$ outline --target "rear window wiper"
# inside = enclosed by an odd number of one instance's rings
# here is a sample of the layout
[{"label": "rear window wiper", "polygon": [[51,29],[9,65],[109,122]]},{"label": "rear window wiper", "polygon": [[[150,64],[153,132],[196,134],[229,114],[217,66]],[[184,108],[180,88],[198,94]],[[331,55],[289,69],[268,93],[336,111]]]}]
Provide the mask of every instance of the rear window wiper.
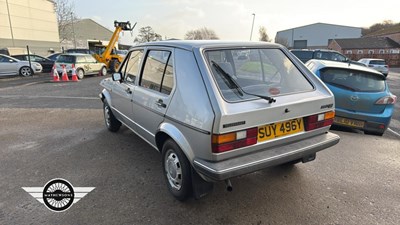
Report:
[{"label": "rear window wiper", "polygon": [[229,88],[237,90],[240,95],[243,96],[243,93],[253,96],[261,98],[266,100],[270,103],[276,102],[276,99],[273,98],[268,96],[261,95],[249,93],[243,90],[240,86],[231,76],[231,75],[222,69],[219,64],[212,60],[211,61],[212,65],[223,77],[227,84]]}]

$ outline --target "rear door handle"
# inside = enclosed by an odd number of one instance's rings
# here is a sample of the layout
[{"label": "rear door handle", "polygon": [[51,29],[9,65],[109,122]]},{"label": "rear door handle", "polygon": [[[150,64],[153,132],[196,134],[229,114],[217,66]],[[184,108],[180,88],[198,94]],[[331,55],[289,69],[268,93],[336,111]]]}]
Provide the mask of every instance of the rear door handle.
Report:
[{"label": "rear door handle", "polygon": [[130,88],[129,87],[125,90],[128,94],[132,94],[132,92]]},{"label": "rear door handle", "polygon": [[162,102],[164,101],[161,99],[159,99],[156,103],[157,106],[161,107],[166,108],[166,104]]}]

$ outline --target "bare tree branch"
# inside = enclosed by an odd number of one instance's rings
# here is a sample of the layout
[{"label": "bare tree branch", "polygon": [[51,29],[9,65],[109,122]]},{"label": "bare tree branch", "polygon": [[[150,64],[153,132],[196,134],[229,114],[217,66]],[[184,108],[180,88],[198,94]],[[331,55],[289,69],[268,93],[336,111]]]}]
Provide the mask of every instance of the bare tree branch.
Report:
[{"label": "bare tree branch", "polygon": [[72,40],[72,30],[71,26],[72,22],[77,20],[78,19],[74,11],[74,4],[72,3],[68,0],[55,0],[55,10],[57,18],[58,25],[60,38],[60,42],[62,42],[68,39]]},{"label": "bare tree branch", "polygon": [[162,36],[159,34],[155,33],[155,32],[152,27],[148,26],[140,28],[139,33],[135,39],[134,41],[138,43],[142,43],[156,41],[162,40]]},{"label": "bare tree branch", "polygon": [[188,31],[185,35],[185,39],[188,40],[212,40],[219,39],[215,32],[212,30],[205,27],[202,28]]},{"label": "bare tree branch", "polygon": [[260,34],[259,41],[271,42],[271,40],[268,35],[267,32],[266,28],[264,26],[260,26],[259,31],[259,36]]}]

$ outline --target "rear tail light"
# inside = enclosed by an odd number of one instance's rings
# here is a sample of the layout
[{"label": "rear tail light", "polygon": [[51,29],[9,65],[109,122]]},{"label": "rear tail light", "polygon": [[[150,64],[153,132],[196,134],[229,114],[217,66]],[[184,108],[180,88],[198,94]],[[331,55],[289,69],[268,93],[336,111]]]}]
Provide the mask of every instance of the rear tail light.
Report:
[{"label": "rear tail light", "polygon": [[257,139],[258,129],[257,127],[253,128],[252,128],[245,130],[234,132],[223,134],[213,134],[212,139],[212,152],[215,153],[220,153],[247,146],[253,145],[257,143]]},{"label": "rear tail light", "polygon": [[382,105],[388,105],[395,104],[397,100],[397,97],[394,95],[389,95],[391,96],[386,96],[381,98],[375,102],[375,104]]},{"label": "rear tail light", "polygon": [[324,113],[312,115],[304,118],[304,126],[306,131],[308,131],[316,129],[323,127],[332,125],[334,119],[335,113],[334,111],[330,111]]}]

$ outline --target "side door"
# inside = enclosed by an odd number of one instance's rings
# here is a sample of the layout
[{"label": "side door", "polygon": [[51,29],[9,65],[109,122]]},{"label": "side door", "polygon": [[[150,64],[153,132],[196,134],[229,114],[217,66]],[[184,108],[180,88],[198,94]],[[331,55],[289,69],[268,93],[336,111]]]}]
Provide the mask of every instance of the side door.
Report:
[{"label": "side door", "polygon": [[133,117],[133,113],[132,104],[133,98],[137,85],[139,74],[140,69],[143,56],[143,49],[140,49],[131,51],[122,65],[120,71],[122,78],[121,82],[115,80],[111,93],[111,107],[113,108],[113,112],[115,112],[118,119],[130,128],[135,130],[136,126]]},{"label": "side door", "polygon": [[160,124],[163,120],[171,98],[175,84],[174,67],[174,56],[173,49],[165,48],[148,48],[146,54],[139,83],[135,91],[135,95],[133,99],[133,113],[135,121],[137,124],[137,133],[147,140],[147,141],[155,146],[155,134]]},{"label": "side door", "polygon": [[14,60],[5,56],[0,56],[0,74],[3,75],[11,75],[18,74],[18,62],[17,62]]},{"label": "side door", "polygon": [[88,74],[91,73],[89,74],[94,74],[98,73],[100,69],[100,65],[102,64],[96,62],[98,61],[95,59],[90,55],[86,55],[85,57],[88,69]]}]

